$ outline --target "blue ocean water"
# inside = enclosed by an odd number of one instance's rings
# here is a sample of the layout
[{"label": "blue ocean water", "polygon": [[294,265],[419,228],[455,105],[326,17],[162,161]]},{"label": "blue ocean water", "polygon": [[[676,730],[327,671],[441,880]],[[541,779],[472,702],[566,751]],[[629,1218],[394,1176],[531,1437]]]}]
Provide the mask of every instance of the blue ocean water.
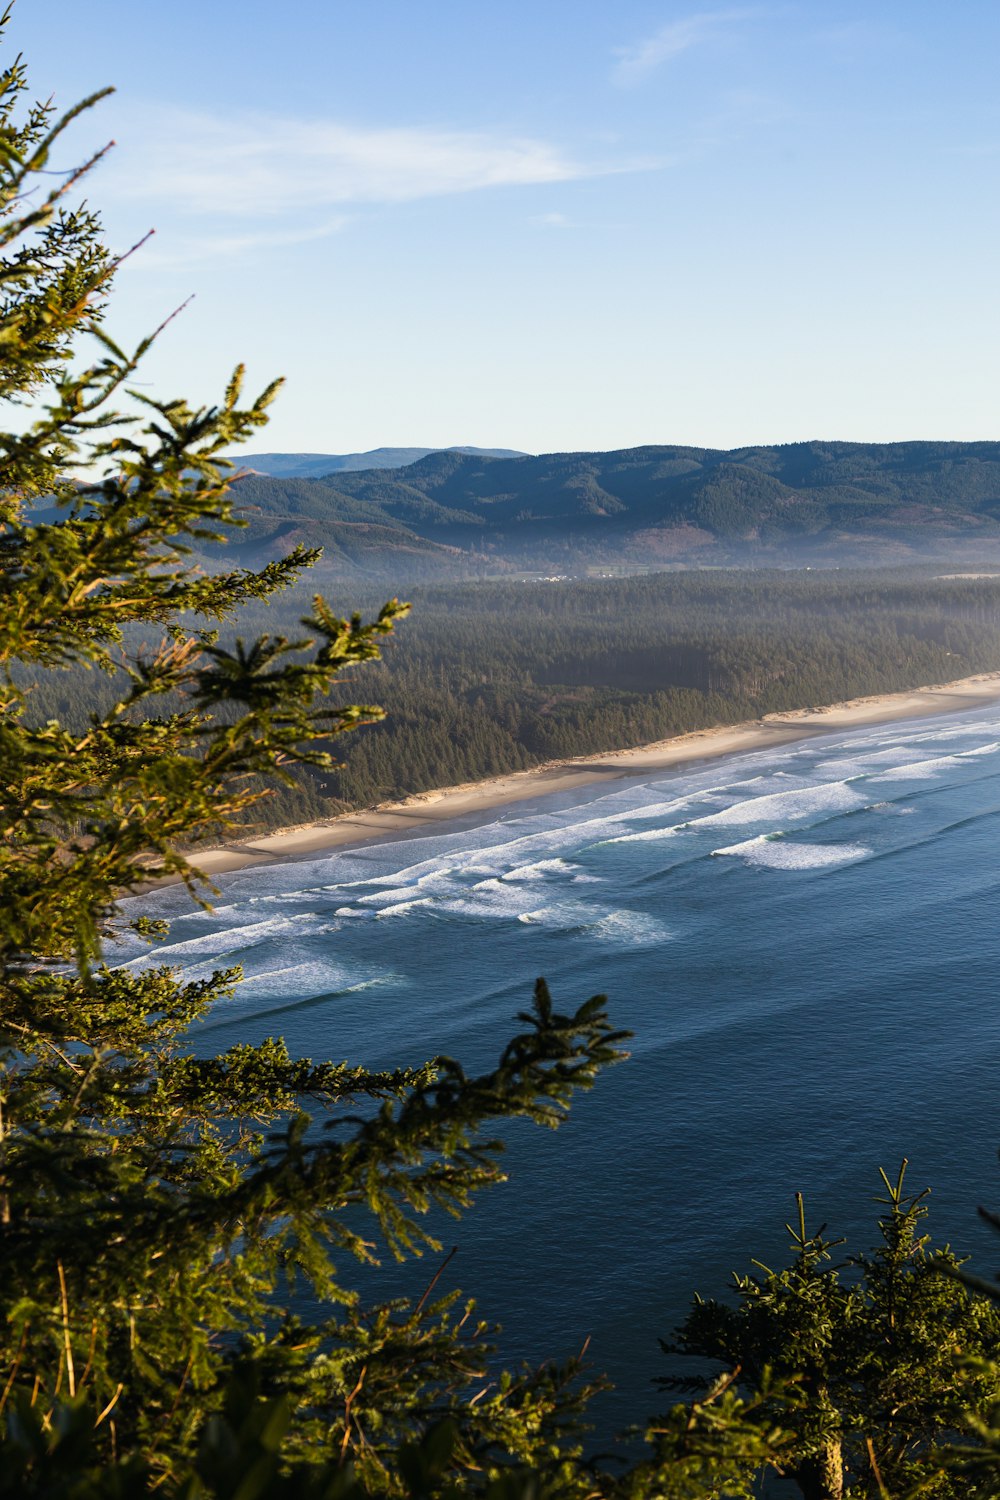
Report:
[{"label": "blue ocean water", "polygon": [[[607,1073],[557,1134],[518,1124],[507,1129],[509,1178],[459,1223],[436,1226],[459,1250],[445,1281],[475,1296],[482,1316],[501,1322],[504,1361],[568,1356],[590,1335],[590,1357],[619,1387],[603,1408],[605,1424],[624,1424],[663,1404],[649,1382],[666,1368],[657,1343],[681,1318],[693,1292],[723,1294],[731,1271],[782,1259],[795,1190],[805,1192],[809,1223],[849,1237],[848,1250],[872,1244],[879,1165],[894,1171],[905,1154],[912,1188],[932,1187],[930,1227],[992,1275],[1000,1264],[1000,1244],[976,1219],[977,1203],[1000,1205],[1000,1006],[1000,705],[988,710],[837,734],[511,807],[474,825],[451,823],[398,840],[223,876],[214,912],[195,912],[177,887],[125,905],[173,920],[170,941],[150,952],[137,941],[114,955],[133,966],[169,961],[191,979],[240,962],[248,977],[234,1000],[219,1005],[196,1040],[206,1050],[283,1034],[293,1052],[386,1068],[447,1051],[473,1070],[491,1064],[542,973],[563,1010],[603,990],[615,1023],[634,1031],[631,1060]],[[426,1261],[380,1272],[378,1292],[421,1292],[434,1267]]]}]

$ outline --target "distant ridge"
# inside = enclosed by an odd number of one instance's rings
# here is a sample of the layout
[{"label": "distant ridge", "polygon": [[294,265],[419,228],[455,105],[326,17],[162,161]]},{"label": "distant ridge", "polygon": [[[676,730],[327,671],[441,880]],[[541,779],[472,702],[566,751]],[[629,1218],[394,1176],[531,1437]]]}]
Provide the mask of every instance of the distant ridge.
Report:
[{"label": "distant ridge", "polygon": [[[608,568],[643,569],[682,566],[828,566],[899,562],[928,557],[1000,563],[1000,443],[919,441],[882,444],[819,441],[725,450],[659,445],[622,450],[507,457],[440,449],[393,468],[373,468],[371,454],[359,456],[367,467],[315,476],[247,473],[235,483],[234,499],[245,525],[228,549],[251,563],[299,545],[324,548],[324,566],[342,573],[400,580],[434,576],[479,576],[531,570],[554,576]],[[329,462],[329,456],[299,455],[299,461]]]},{"label": "distant ridge", "polygon": [[448,452],[481,457],[512,458],[529,456],[518,450],[455,445],[447,448],[401,447],[383,447],[365,452],[342,454],[290,453],[250,453],[237,456],[240,466],[274,477],[289,478],[321,478],[334,473],[403,468],[433,453]]}]

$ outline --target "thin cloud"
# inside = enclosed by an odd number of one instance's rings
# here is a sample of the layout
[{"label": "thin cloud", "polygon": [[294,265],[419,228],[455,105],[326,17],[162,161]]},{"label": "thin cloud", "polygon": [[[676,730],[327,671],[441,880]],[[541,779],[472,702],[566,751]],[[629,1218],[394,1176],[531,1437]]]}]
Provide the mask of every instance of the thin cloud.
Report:
[{"label": "thin cloud", "polygon": [[632,46],[615,49],[618,60],[612,72],[612,79],[621,86],[630,86],[638,83],[660,66],[696,46],[714,39],[730,27],[759,17],[759,9],[739,8],[698,13],[666,24],[652,36]]},{"label": "thin cloud", "polygon": [[104,181],[118,198],[164,202],[185,213],[261,218],[352,204],[401,202],[499,187],[554,183],[630,167],[589,165],[573,159],[554,144],[542,140],[412,127],[374,129],[321,120],[310,121],[250,115],[238,118],[164,112],[151,120],[147,114],[132,164],[131,151],[112,166]]},{"label": "thin cloud", "polygon": [[327,238],[343,229],[350,221],[346,215],[317,227],[275,232],[249,232],[242,234],[215,234],[164,238],[163,249],[155,241],[143,246],[124,263],[129,272],[176,270],[218,259],[237,258],[242,260],[273,249],[286,248]]}]

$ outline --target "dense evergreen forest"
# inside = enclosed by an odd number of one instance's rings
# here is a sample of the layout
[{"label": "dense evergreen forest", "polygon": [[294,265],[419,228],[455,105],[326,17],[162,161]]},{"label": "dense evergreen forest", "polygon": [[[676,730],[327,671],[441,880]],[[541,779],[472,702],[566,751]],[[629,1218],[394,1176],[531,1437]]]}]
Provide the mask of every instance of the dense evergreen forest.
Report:
[{"label": "dense evergreen forest", "polygon": [[[386,721],[360,729],[337,747],[345,762],[336,772],[301,772],[299,788],[279,789],[255,811],[255,822],[271,826],[319,817],[568,757],[639,745],[706,726],[738,722],[774,712],[944,681],[1000,667],[1000,578],[943,578],[928,570],[848,572],[698,570],[616,579],[542,583],[470,583],[418,588],[413,594],[414,612],[388,644],[383,661],[355,669],[336,701],[381,703],[389,710]],[[97,703],[110,701],[115,683],[97,674],[49,673],[32,690],[33,716],[78,721]],[[269,606],[251,605],[241,616],[240,633],[282,632],[295,639],[310,602],[307,586]],[[383,600],[374,593],[332,603],[372,612]]]}]

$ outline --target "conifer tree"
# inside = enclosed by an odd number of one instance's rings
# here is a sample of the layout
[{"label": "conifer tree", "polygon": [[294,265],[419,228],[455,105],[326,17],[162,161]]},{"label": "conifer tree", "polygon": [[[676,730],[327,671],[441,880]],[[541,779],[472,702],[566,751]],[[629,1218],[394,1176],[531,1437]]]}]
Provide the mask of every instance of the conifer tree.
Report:
[{"label": "conifer tree", "polygon": [[[406,608],[391,600],[372,621],[340,617],[319,597],[299,639],[264,637],[223,650],[210,625],[283,586],[314,559],[303,551],[263,568],[205,576],[188,568],[190,549],[235,523],[223,452],[261,426],[275,388],[244,404],[238,370],[218,407],[142,396],[130,384],[152,340],[127,353],[104,330],[105,305],[115,268],[93,213],[72,204],[89,162],[66,180],[45,176],[52,148],[87,102],[59,118],[50,105],[29,106],[20,58],[0,78],[0,399],[12,418],[0,438],[0,1383],[6,1452],[0,1467],[26,1495],[87,1474],[168,1493],[229,1493],[243,1464],[268,1463],[279,1427],[284,1470],[310,1457],[312,1481],[363,1482],[393,1491],[397,1451],[442,1421],[449,1471],[485,1473],[517,1461],[558,1468],[565,1450],[563,1426],[580,1398],[568,1390],[572,1372],[550,1370],[496,1386],[470,1407],[466,1387],[485,1369],[481,1334],[450,1323],[447,1298],[410,1307],[360,1307],[348,1264],[434,1246],[420,1218],[431,1205],[457,1212],[502,1175],[487,1124],[512,1115],[556,1127],[571,1096],[619,1053],[599,998],[563,1017],[542,985],[494,1071],[474,1078],[446,1058],[390,1073],[290,1057],[279,1039],[196,1059],[186,1039],[192,1024],[239,980],[236,970],[182,985],[166,967],[133,974],[104,962],[119,897],[170,874],[203,900],[206,886],[178,843],[227,826],[260,796],[260,777],[287,777],[297,764],[331,765],[330,740],[381,711],[366,706],[330,707],[324,696],[343,670],[373,657]],[[30,720],[31,675],[80,665],[117,671],[125,686],[115,702],[79,730]],[[328,1311],[317,1327],[300,1326],[285,1304],[294,1279],[306,1282]],[[157,715],[164,694],[183,699],[182,711]],[[162,639],[150,650],[135,644],[152,627]],[[344,1103],[361,1098],[371,1107],[349,1115]]]},{"label": "conifer tree", "polygon": [[[988,1413],[1000,1403],[1000,1312],[992,1298],[969,1294],[958,1273],[961,1263],[947,1247],[935,1250],[920,1229],[927,1212],[926,1193],[904,1196],[905,1161],[894,1181],[883,1172],[878,1247],[835,1265],[832,1252],[845,1242],[825,1239],[825,1227],[807,1234],[803,1197],[797,1194],[797,1221],[788,1227],[794,1254],[790,1265],[776,1272],[758,1264],[756,1272],[736,1278],[736,1304],[698,1299],[673,1341],[662,1343],[667,1354],[712,1358],[758,1393],[769,1380],[778,1382],[779,1400],[762,1403],[759,1412],[793,1434],[780,1459],[780,1470],[795,1482],[804,1500],[843,1500],[844,1495],[872,1497],[918,1494],[932,1500],[958,1500],[972,1492],[951,1468],[944,1452],[950,1434],[982,1432]],[[670,1375],[660,1383],[667,1388],[699,1388],[705,1380]],[[980,1453],[979,1472],[987,1468]]]},{"label": "conifer tree", "polygon": [[[0,742],[0,1499],[95,1500],[373,1500],[377,1496],[482,1496],[489,1500],[712,1500],[753,1494],[765,1467],[803,1476],[818,1454],[870,1432],[880,1469],[909,1481],[948,1423],[972,1433],[979,1445],[955,1459],[990,1492],[1000,1427],[983,1405],[996,1390],[994,1321],[953,1282],[932,1281],[900,1181],[885,1223],[885,1248],[863,1266],[863,1293],[844,1287],[819,1267],[830,1247],[801,1228],[794,1271],[745,1285],[739,1310],[703,1304],[682,1331],[681,1347],[724,1360],[724,1374],[646,1428],[643,1454],[621,1471],[584,1462],[577,1425],[592,1390],[576,1362],[495,1376],[483,1330],[434,1280],[416,1304],[362,1302],[350,1267],[437,1248],[422,1217],[432,1206],[458,1214],[502,1175],[492,1123],[516,1116],[555,1128],[572,1098],[622,1053],[599,996],[562,1016],[542,981],[494,1070],[475,1078],[445,1057],[389,1073],[290,1056],[279,1038],[199,1058],[186,1040],[193,1024],[240,980],[236,969],[185,985],[166,966],[132,974],[106,961],[122,896],[166,875],[183,880],[195,901],[212,893],[182,846],[229,825],[298,765],[331,766],[332,740],[381,710],[327,700],[340,673],[373,658],[407,608],[393,599],[367,624],[317,598],[301,634],[220,646],[212,625],[296,579],[313,554],[209,576],[190,568],[190,550],[236,524],[223,454],[263,424],[274,387],[244,405],[239,370],[217,407],[148,398],[130,386],[152,339],[126,353],[104,328],[115,265],[93,213],[74,202],[92,160],[51,187],[50,149],[99,94],[62,116],[30,102],[20,58],[0,74],[0,405]],[[116,672],[124,690],[80,728],[31,716],[32,677],[79,667]],[[310,1324],[294,1315],[293,1292],[304,1283],[323,1312]],[[948,1388],[957,1339],[980,1365]],[[164,932],[143,919],[135,927],[152,942]]]},{"label": "conifer tree", "polygon": [[[331,739],[382,712],[325,698],[343,670],[372,659],[407,607],[392,599],[372,621],[340,617],[318,596],[301,635],[220,646],[212,624],[284,587],[315,559],[303,550],[263,568],[207,576],[189,567],[190,550],[236,524],[223,453],[262,425],[276,386],[243,405],[239,369],[216,408],[150,398],[129,385],[153,338],[126,353],[103,327],[116,262],[103,245],[97,218],[72,198],[99,155],[50,187],[50,150],[97,94],[62,116],[28,100],[21,59],[0,75],[0,409],[11,416],[0,450],[0,1499],[99,1500],[153,1494],[187,1500],[364,1500],[373,1496],[481,1494],[495,1500],[564,1495],[714,1494],[716,1477],[751,1472],[775,1447],[752,1419],[756,1403],[723,1390],[678,1417],[683,1433],[664,1462],[652,1455],[620,1483],[582,1461],[577,1421],[593,1391],[576,1360],[510,1375],[493,1375],[484,1330],[431,1276],[419,1302],[361,1303],[349,1267],[438,1248],[421,1219],[433,1207],[457,1214],[502,1177],[494,1123],[515,1116],[556,1128],[573,1094],[623,1054],[599,996],[562,1016],[542,981],[494,1070],[474,1078],[448,1057],[381,1074],[343,1063],[292,1058],[279,1038],[199,1058],[186,1040],[193,1024],[240,980],[236,969],[185,985],[166,966],[133,973],[106,962],[122,896],[170,875],[203,902],[212,890],[180,846],[225,828],[298,765],[331,766]],[[30,716],[32,679],[79,666],[115,672],[125,690],[79,728]],[[324,1315],[305,1325],[289,1306],[296,1286],[307,1286]],[[696,1438],[703,1425],[725,1428],[723,1446],[700,1452]],[[133,926],[151,942],[165,935],[162,923],[140,918]],[[157,715],[167,694],[184,709]]]}]

